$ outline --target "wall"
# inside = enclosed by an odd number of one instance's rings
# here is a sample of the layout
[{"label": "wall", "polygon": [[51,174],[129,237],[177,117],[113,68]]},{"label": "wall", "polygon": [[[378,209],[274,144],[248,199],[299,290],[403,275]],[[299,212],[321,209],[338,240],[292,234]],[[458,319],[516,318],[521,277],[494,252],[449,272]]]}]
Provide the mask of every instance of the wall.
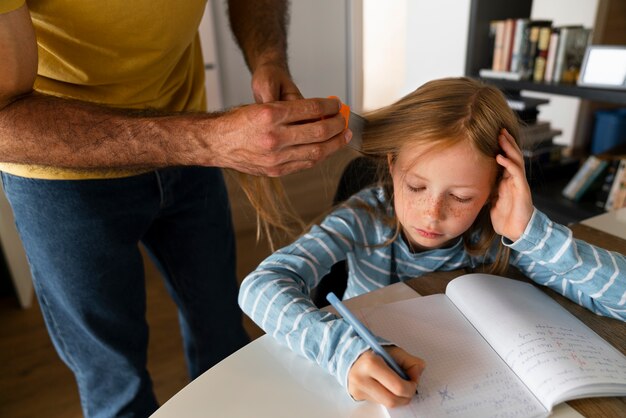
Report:
[{"label": "wall", "polygon": [[[531,12],[531,19],[551,19],[554,26],[577,24],[581,24],[586,27],[594,27],[598,5],[598,0],[534,0]],[[527,92],[526,95],[534,97],[543,97],[549,99],[550,103],[540,107],[539,119],[549,120],[554,128],[560,129],[564,132],[553,140],[556,143],[570,146],[585,141],[585,138],[576,138],[576,132],[581,100],[577,98],[532,92]]]},{"label": "wall", "polygon": [[[354,65],[354,54],[358,54],[358,48],[353,49],[352,42],[360,42],[360,35],[351,33],[353,25],[358,28],[359,20],[351,11],[359,10],[360,0],[296,0],[291,3],[291,18],[289,28],[288,49],[290,70],[296,83],[305,97],[326,97],[332,95],[338,96],[347,103],[352,105],[360,94],[355,83],[360,78],[359,74],[351,75],[352,71],[361,71],[360,65]],[[225,108],[254,102],[250,85],[251,77],[229,27],[225,0],[211,0],[210,5],[213,14],[216,50],[222,93],[222,103]],[[311,219],[330,207],[339,177],[346,164],[355,155],[348,149],[335,155],[313,169],[281,178],[296,210],[305,218]],[[255,227],[255,216],[233,177],[227,175],[227,179],[235,226],[238,232],[249,231]]]},{"label": "wall", "polygon": [[[348,102],[349,79],[348,75],[350,51],[348,43],[349,17],[347,12],[349,0],[299,0],[291,2],[291,20],[289,28],[289,60],[292,76],[305,97],[324,97],[335,94]],[[217,51],[221,79],[223,106],[228,107],[253,102],[250,86],[250,75],[230,30],[226,13],[225,0],[211,0],[215,21],[215,28]]]},{"label": "wall", "polygon": [[[364,0],[364,108],[369,110],[391,103],[429,80],[442,77],[463,75],[466,55],[470,0],[441,0],[434,2],[403,0],[394,1],[392,5],[376,0]],[[545,18],[553,20],[555,25],[582,24],[589,28],[594,26],[599,0],[534,0],[531,15],[533,19]],[[556,138],[555,142],[567,145],[575,144],[580,103],[580,99],[532,92],[527,92],[528,96],[547,97],[552,103],[541,107],[540,118],[552,121],[553,126],[563,131],[562,135]]]},{"label": "wall", "polygon": [[464,72],[469,16],[470,0],[440,0],[436,2],[429,2],[406,0],[398,0],[390,3],[377,0],[364,0],[364,44],[363,48],[364,64],[364,109],[370,110],[393,102],[431,79],[452,76],[462,76]]}]

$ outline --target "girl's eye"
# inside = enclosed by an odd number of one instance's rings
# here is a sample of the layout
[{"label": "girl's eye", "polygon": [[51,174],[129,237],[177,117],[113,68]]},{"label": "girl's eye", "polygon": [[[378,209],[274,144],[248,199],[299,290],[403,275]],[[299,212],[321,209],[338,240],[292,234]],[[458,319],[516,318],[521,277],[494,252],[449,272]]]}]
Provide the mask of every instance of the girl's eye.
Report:
[{"label": "girl's eye", "polygon": [[425,187],[417,186],[417,187],[409,185],[407,185],[408,190],[415,193],[419,192],[425,189]]},{"label": "girl's eye", "polygon": [[460,203],[468,203],[473,199],[470,197],[466,198],[457,196],[455,195],[451,195],[453,199]]}]

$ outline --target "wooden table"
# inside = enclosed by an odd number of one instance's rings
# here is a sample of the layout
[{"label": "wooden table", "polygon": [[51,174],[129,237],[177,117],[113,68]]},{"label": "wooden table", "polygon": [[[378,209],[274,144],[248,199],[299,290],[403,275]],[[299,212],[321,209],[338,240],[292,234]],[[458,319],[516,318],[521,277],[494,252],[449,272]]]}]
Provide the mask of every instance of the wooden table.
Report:
[{"label": "wooden table", "polygon": [[[618,320],[596,315],[559,294],[544,286],[536,286],[559,303],[598,334],[626,355],[626,324]],[[587,417],[626,417],[626,397],[607,397],[603,398],[590,398],[566,402],[583,415]],[[626,255],[626,240],[582,224],[578,224],[570,227],[575,237],[603,248]],[[423,296],[445,292],[445,288],[449,281],[469,271],[463,270],[448,272],[438,272],[407,281],[408,285]],[[512,267],[505,276],[527,282],[534,283]]]}]

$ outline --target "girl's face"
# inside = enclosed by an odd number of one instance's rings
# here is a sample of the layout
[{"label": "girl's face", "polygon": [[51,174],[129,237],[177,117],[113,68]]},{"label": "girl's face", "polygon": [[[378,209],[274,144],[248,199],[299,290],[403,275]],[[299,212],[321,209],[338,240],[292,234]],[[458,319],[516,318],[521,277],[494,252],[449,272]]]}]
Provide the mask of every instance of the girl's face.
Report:
[{"label": "girl's face", "polygon": [[440,248],[451,244],[470,227],[489,197],[494,183],[496,174],[495,161],[487,158],[475,151],[465,140],[454,146],[442,149],[430,149],[430,144],[409,145],[402,148],[395,162],[389,161],[394,190],[394,207],[405,236],[415,251]]}]

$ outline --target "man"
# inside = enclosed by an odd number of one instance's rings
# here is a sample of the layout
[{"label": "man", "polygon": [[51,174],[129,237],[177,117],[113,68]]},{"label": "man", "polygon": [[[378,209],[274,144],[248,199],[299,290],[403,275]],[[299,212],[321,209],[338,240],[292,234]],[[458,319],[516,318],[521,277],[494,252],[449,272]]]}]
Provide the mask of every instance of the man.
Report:
[{"label": "man", "polygon": [[0,165],[4,189],[11,204],[32,271],[35,288],[51,338],[62,359],[75,374],[85,416],[147,416],[158,407],[146,367],[148,332],[145,316],[145,294],[142,262],[138,246],[140,241],[157,264],[178,307],[189,370],[192,379],[247,342],[236,300],[234,240],[226,191],[219,167],[224,167],[255,175],[278,176],[307,168],[344,146],[351,136],[338,112],[338,101],[326,99],[303,100],[288,71],[286,52],[287,5],[285,0],[228,1],[231,25],[253,76],[253,92],[258,103],[208,115],[205,110],[203,66],[197,31],[207,0],[152,0],[89,2],[61,0],[1,0],[0,11]]}]

